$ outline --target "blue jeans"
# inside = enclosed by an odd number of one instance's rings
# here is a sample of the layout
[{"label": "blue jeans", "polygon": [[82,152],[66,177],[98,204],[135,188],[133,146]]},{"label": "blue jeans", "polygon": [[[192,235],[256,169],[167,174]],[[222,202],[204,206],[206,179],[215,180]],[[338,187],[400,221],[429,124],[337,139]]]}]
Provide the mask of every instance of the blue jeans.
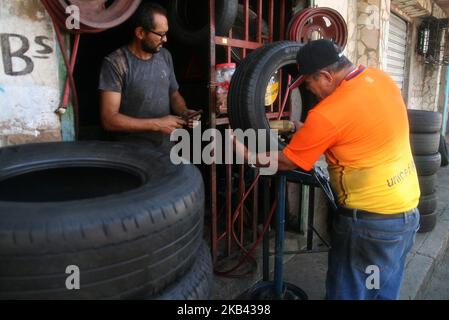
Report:
[{"label": "blue jeans", "polygon": [[331,238],[331,249],[329,253],[328,270],[326,284],[326,299],[335,300],[372,300],[377,299],[398,300],[405,266],[406,257],[413,245],[419,225],[419,209],[413,209],[400,218],[388,219],[363,219],[355,217],[349,217],[336,214],[332,225]]}]

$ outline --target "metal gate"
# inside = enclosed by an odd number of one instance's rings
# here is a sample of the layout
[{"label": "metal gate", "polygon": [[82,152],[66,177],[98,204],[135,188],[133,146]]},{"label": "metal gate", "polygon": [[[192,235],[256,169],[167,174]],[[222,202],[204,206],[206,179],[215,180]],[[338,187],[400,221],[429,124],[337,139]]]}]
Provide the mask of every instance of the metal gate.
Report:
[{"label": "metal gate", "polygon": [[396,15],[392,13],[390,17],[390,25],[388,42],[387,61],[387,72],[393,79],[397,83],[401,90],[403,89],[406,77],[406,67],[407,45],[407,23]]},{"label": "metal gate", "polygon": [[[223,257],[229,257],[232,249],[237,248],[244,253],[248,253],[247,246],[256,246],[259,234],[257,227],[259,208],[259,189],[260,177],[255,169],[249,171],[242,165],[220,165],[212,164],[210,168],[210,186],[211,196],[210,203],[211,225],[211,239],[212,255],[215,263]],[[222,63],[230,63],[232,59],[232,49],[237,47],[243,58],[251,51],[260,47],[264,44],[279,40],[283,40],[286,33],[286,24],[292,12],[291,0],[242,0],[243,9],[244,25],[243,39],[234,38],[232,29],[227,37],[220,37],[215,35],[215,0],[210,0],[210,61],[209,96],[210,128],[229,128],[229,121],[227,117],[220,117],[216,111],[216,65]],[[257,27],[256,38],[251,40],[249,28],[250,15],[257,14]],[[273,105],[271,114],[267,112],[267,117],[277,117],[282,109],[282,93],[275,105]],[[218,61],[218,50],[225,50],[225,61]],[[218,170],[225,173],[224,178],[218,181]],[[265,189],[264,193],[269,198],[270,189]],[[266,181],[262,188],[267,188],[270,182]],[[270,206],[274,211],[274,204],[271,200]],[[220,190],[224,191],[224,196],[220,196]],[[262,19],[266,18],[266,25]],[[236,182],[237,186],[232,186]],[[285,109],[287,115],[288,109]]]}]

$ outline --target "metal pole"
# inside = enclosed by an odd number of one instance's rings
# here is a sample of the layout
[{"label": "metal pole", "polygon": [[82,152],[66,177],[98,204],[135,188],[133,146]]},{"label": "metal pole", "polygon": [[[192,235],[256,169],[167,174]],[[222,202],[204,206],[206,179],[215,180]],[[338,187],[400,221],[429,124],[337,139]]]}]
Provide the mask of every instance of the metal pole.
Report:
[{"label": "metal pole", "polygon": [[310,187],[309,193],[309,197],[308,201],[309,203],[308,214],[307,235],[307,250],[313,250],[313,235],[314,215],[314,209],[315,211],[314,205],[315,189],[314,187]]},{"label": "metal pole", "polygon": [[449,93],[449,66],[446,66],[446,78],[445,95],[445,99],[443,111],[443,119],[442,130],[441,132],[443,136],[446,136],[447,129],[448,113]]},{"label": "metal pole", "polygon": [[315,0],[310,0],[310,7],[315,7]]},{"label": "metal pole", "polygon": [[[269,227],[263,238],[263,281],[269,281],[270,270],[269,263],[269,254],[270,256],[269,247]],[[262,187],[262,192],[264,196],[262,202],[262,211],[264,215],[263,222],[264,224],[267,220],[269,215],[270,207],[270,190],[268,178],[263,178],[261,183]]]},{"label": "metal pole", "polygon": [[275,256],[275,268],[274,272],[275,292],[275,298],[282,298],[283,290],[283,257],[285,230],[284,231],[285,223],[285,210],[286,188],[286,175],[279,175],[277,188],[278,188],[278,200],[276,216],[276,223]]},{"label": "metal pole", "polygon": [[308,224],[309,204],[309,198],[310,186],[306,185],[302,185],[301,192],[301,212],[300,216],[301,222],[303,222],[299,225],[304,227],[300,228],[304,231],[308,230]]}]

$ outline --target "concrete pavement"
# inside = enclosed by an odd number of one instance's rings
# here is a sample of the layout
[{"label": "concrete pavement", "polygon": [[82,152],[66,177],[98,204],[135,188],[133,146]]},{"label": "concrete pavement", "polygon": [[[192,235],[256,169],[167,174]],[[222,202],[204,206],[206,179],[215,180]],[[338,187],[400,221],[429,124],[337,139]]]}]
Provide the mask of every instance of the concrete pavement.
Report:
[{"label": "concrete pavement", "polygon": [[[432,297],[426,290],[431,280],[435,268],[442,259],[448,246],[449,232],[449,167],[439,169],[437,174],[439,185],[438,193],[437,224],[432,232],[418,234],[413,248],[407,260],[403,286],[401,292],[401,299],[405,300],[414,299],[420,299]],[[314,253],[285,256],[285,280],[302,288],[312,300],[320,300],[325,298],[325,282],[327,267],[327,253]],[[261,262],[259,263],[257,271],[250,276],[234,279],[215,276],[214,299],[225,299],[245,298],[244,291],[261,279]],[[296,234],[287,233],[285,246],[287,250],[295,250],[303,246],[305,240]],[[444,288],[449,288],[449,277],[438,280],[439,284]],[[256,260],[260,262],[261,250],[259,249],[256,254]],[[273,265],[273,258],[271,257],[271,265]]]},{"label": "concrete pavement", "polygon": [[420,292],[421,297],[426,300],[449,300],[449,250],[447,249],[440,263],[436,265],[435,269],[429,281],[427,286]]}]

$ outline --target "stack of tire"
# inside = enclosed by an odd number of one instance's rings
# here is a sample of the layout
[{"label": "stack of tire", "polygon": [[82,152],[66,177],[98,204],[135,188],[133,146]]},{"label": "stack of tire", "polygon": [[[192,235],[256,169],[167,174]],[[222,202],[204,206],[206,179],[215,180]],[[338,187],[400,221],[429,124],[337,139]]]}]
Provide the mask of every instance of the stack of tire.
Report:
[{"label": "stack of tire", "polygon": [[410,126],[410,136],[411,146],[418,175],[421,192],[421,196],[418,208],[421,216],[419,232],[423,233],[431,231],[435,228],[436,222],[436,212],[438,199],[437,194],[437,178],[436,174],[441,165],[441,154],[439,153],[442,119],[441,113],[419,110],[408,110],[408,114]]},{"label": "stack of tire", "polygon": [[209,249],[203,240],[204,206],[204,186],[200,172],[192,165],[174,166],[167,156],[149,150],[148,146],[117,143],[89,142],[25,145],[0,149],[0,299],[176,299],[206,299],[210,297],[212,283],[212,264]]}]

